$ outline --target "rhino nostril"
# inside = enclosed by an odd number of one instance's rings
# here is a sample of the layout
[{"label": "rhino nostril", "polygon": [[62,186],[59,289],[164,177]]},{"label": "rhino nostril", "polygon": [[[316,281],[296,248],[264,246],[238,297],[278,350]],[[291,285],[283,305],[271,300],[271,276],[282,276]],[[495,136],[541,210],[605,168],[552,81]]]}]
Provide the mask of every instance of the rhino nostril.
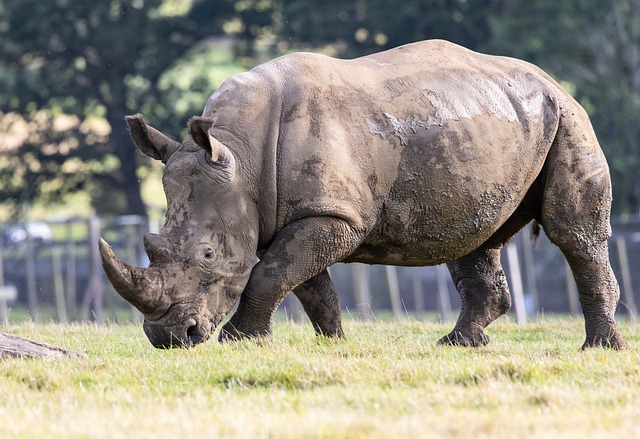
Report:
[{"label": "rhino nostril", "polygon": [[196,344],[200,343],[205,340],[207,333],[200,327],[197,324],[192,326],[187,329],[187,336],[190,344]]}]

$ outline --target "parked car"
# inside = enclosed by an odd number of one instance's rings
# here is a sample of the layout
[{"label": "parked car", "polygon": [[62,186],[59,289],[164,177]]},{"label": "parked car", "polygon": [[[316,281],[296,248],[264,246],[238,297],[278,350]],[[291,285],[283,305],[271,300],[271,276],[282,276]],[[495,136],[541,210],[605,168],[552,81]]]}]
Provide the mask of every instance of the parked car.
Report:
[{"label": "parked car", "polygon": [[8,225],[4,230],[4,242],[6,246],[19,246],[26,245],[28,236],[27,233],[31,234],[31,238],[34,245],[47,245],[53,243],[53,235],[51,229],[48,224],[40,221],[31,221],[24,223],[19,223]]}]

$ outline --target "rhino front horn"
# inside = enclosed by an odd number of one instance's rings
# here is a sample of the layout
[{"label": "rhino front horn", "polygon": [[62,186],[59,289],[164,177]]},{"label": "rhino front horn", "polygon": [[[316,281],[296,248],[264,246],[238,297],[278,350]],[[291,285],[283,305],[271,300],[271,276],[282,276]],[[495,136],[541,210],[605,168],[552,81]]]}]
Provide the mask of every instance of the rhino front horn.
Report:
[{"label": "rhino front horn", "polygon": [[111,247],[104,239],[99,238],[99,249],[101,256],[103,268],[107,277],[114,288],[122,297],[142,312],[145,313],[152,313],[157,312],[157,309],[161,304],[157,302],[163,289],[157,288],[159,291],[151,291],[162,284],[162,279],[154,279],[159,275],[153,270],[145,269],[132,266],[119,260],[116,256]]}]

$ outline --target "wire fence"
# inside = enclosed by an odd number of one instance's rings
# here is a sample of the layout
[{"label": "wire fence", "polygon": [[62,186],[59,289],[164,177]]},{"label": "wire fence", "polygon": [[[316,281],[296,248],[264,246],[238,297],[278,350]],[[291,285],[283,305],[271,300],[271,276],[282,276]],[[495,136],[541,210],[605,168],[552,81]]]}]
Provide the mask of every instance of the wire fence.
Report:
[{"label": "wire fence", "polygon": [[[159,225],[139,216],[123,216],[112,218],[71,218],[60,221],[21,223],[0,225],[0,322],[29,319],[35,321],[140,321],[142,316],[115,293],[103,274],[97,243],[99,235],[105,237],[124,261],[144,267],[149,263],[142,242],[142,236],[149,231],[157,232]],[[346,312],[366,320],[378,314],[389,314],[395,317],[429,315],[444,320],[454,319],[460,306],[459,297],[444,265],[417,268],[355,264],[335,264],[329,271],[339,292],[341,305]],[[580,311],[577,291],[571,273],[560,251],[542,235],[535,246],[526,231],[516,236],[502,251],[502,260],[513,298],[512,314],[518,323],[544,313],[567,313],[578,315]],[[635,321],[640,297],[640,217],[612,221],[613,235],[610,241],[611,262],[621,288],[621,298],[618,312]],[[304,320],[303,308],[291,293],[280,306],[292,320]]]}]

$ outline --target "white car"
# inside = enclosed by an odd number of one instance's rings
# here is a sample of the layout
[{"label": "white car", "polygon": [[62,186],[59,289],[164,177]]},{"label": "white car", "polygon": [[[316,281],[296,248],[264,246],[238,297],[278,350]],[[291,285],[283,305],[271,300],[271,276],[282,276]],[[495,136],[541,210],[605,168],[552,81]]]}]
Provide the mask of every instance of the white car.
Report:
[{"label": "white car", "polygon": [[52,231],[46,223],[39,221],[32,221],[32,222],[13,224],[6,227],[4,232],[5,244],[8,246],[17,246],[26,244],[27,240],[27,231],[30,235],[34,245],[46,245],[52,243],[53,239]]}]

